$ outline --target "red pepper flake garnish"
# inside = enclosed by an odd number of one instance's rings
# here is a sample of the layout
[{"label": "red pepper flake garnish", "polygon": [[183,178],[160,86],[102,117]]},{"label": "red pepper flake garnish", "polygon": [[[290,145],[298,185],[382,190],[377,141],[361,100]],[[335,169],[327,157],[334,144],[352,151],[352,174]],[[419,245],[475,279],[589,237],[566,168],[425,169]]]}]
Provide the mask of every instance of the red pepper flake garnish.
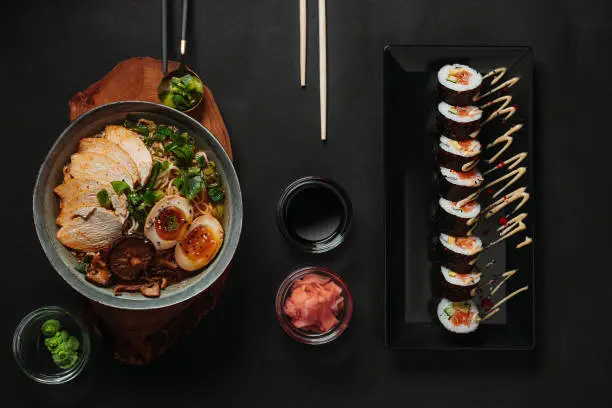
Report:
[{"label": "red pepper flake garnish", "polygon": [[505,218],[507,217],[501,216],[498,220],[499,225],[504,226],[506,226],[508,224],[508,220]]},{"label": "red pepper flake garnish", "polygon": [[484,298],[482,301],[482,307],[485,311],[486,310],[490,309],[493,304],[490,298]]},{"label": "red pepper flake garnish", "polygon": [[500,162],[497,166],[496,164],[496,168],[500,168],[505,166],[505,162],[501,161],[503,162]]},{"label": "red pepper flake garnish", "polygon": [[494,193],[494,189],[493,188],[489,188],[487,191],[488,194],[491,195]]}]

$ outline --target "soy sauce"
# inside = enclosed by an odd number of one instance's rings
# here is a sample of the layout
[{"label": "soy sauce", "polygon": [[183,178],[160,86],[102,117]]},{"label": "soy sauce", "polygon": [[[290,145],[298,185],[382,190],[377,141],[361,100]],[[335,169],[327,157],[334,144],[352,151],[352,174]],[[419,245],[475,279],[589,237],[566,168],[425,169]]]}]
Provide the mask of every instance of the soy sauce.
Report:
[{"label": "soy sauce", "polygon": [[285,237],[306,252],[317,253],[325,252],[334,248],[342,242],[349,227],[352,214],[351,203],[345,191],[337,184],[331,180],[318,177],[306,177],[295,181],[286,188],[279,202],[277,212],[277,220],[279,228]]},{"label": "soy sauce", "polygon": [[344,210],[339,197],[333,191],[326,187],[321,185],[316,185],[307,187],[297,192],[290,200],[287,204],[287,227],[289,232],[304,240],[314,242],[325,240],[334,234],[338,229],[341,224]]}]

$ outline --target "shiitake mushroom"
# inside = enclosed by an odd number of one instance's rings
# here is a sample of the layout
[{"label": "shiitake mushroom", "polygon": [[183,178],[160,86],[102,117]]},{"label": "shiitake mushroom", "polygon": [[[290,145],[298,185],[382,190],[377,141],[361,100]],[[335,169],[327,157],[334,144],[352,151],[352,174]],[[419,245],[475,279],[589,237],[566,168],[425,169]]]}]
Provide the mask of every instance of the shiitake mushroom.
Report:
[{"label": "shiitake mushroom", "polygon": [[92,268],[86,275],[87,280],[99,286],[106,287],[111,283],[112,274],[107,269],[103,268]]},{"label": "shiitake mushroom", "polygon": [[142,236],[137,234],[133,234],[123,237],[112,249],[109,255],[108,262],[111,272],[123,280],[128,281],[133,281],[138,279],[147,271],[148,267],[156,252],[154,245],[148,240]]},{"label": "shiitake mushroom", "polygon": [[159,282],[152,282],[148,283],[146,282],[145,283],[127,284],[122,284],[114,286],[114,295],[117,296],[124,292],[139,292],[143,295],[147,297],[155,298],[160,296],[161,292],[161,286]]}]

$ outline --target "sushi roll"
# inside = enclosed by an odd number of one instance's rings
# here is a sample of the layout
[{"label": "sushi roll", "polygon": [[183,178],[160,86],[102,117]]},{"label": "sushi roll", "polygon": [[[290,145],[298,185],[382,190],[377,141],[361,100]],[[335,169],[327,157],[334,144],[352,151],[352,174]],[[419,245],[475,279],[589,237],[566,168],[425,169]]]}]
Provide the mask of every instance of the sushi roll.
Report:
[{"label": "sushi roll", "polygon": [[456,236],[464,236],[469,235],[470,230],[474,228],[481,210],[481,206],[478,202],[474,201],[467,203],[462,207],[458,207],[456,202],[450,201],[441,197],[439,200],[439,204],[437,221],[439,232]]},{"label": "sushi roll", "polygon": [[438,78],[440,97],[443,101],[451,105],[462,106],[472,105],[475,96],[480,92],[483,78],[481,74],[468,66],[457,64],[443,66],[438,72]]},{"label": "sushi roll", "polygon": [[442,233],[439,238],[438,255],[439,263],[453,271],[460,273],[469,273],[473,270],[482,250],[482,242],[479,238],[474,236],[462,237],[458,237],[452,236]]},{"label": "sushi roll", "polygon": [[441,175],[440,179],[440,192],[441,196],[451,201],[460,201],[474,193],[478,192],[479,188],[483,184],[484,179],[481,173],[477,170],[473,170],[469,172],[460,172],[443,167],[440,167],[440,171]]},{"label": "sushi roll", "polygon": [[442,135],[439,140],[439,154],[438,154],[440,166],[453,170],[461,172],[467,172],[472,170],[478,164],[481,151],[481,143],[477,140],[457,141]]},{"label": "sushi roll", "polygon": [[461,141],[464,140],[469,140],[473,138],[472,134],[479,130],[482,122],[482,110],[475,106],[468,106],[462,107],[449,104],[445,102],[440,102],[438,106],[438,125],[440,132],[452,139]]},{"label": "sushi roll", "polygon": [[444,328],[453,333],[462,334],[466,334],[471,333],[477,330],[479,326],[479,322],[477,318],[479,312],[475,303],[471,300],[459,302],[454,302],[444,297],[438,304],[437,309],[437,317]]},{"label": "sushi roll", "polygon": [[473,296],[472,290],[476,288],[481,278],[481,273],[476,267],[469,273],[459,273],[451,270],[442,265],[440,268],[440,276],[442,293],[444,297],[452,301],[463,301],[471,299]]}]

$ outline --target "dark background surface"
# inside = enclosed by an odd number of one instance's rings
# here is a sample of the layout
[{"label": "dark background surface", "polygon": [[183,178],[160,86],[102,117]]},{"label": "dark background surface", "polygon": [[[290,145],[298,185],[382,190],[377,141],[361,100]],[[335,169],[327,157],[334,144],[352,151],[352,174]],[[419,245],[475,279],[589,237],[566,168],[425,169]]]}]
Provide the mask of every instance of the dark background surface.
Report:
[{"label": "dark background surface", "polygon": [[[1,238],[4,284],[0,338],[0,405],[4,407],[213,406],[369,407],[398,405],[527,407],[575,405],[609,408],[612,404],[610,381],[612,354],[609,290],[612,278],[608,268],[610,215],[606,199],[612,180],[608,97],[611,92],[612,9],[605,1],[509,2],[474,1],[330,0],[328,5],[329,63],[329,142],[323,147],[319,140],[315,1],[309,2],[309,86],[305,92],[298,88],[297,1],[257,0],[194,1],[189,61],[212,89],[228,123],[245,201],[244,233],[221,304],[191,336],[147,369],[117,365],[97,341],[87,371],[77,381],[62,387],[38,386],[22,375],[13,360],[10,345],[13,328],[24,314],[47,303],[79,308],[80,299],[48,264],[35,235],[31,212],[31,194],[37,169],[50,145],[68,123],[67,103],[70,97],[107,73],[117,62],[132,56],[160,56],[160,20],[159,1],[106,1],[13,2],[4,6],[1,38],[3,90],[2,109],[5,178],[1,204],[5,230]],[[390,352],[383,348],[384,239],[382,183],[382,49],[387,44],[512,44],[533,46],[536,63],[536,132],[538,225],[538,344],[536,353],[456,353]],[[288,340],[275,321],[273,301],[277,286],[290,270],[305,263],[327,266],[345,276],[355,298],[355,313],[350,328],[336,343],[316,349]],[[294,252],[275,227],[275,203],[283,187],[296,177],[314,174],[332,177],[345,187],[353,199],[354,227],[343,247],[321,257]]]}]

